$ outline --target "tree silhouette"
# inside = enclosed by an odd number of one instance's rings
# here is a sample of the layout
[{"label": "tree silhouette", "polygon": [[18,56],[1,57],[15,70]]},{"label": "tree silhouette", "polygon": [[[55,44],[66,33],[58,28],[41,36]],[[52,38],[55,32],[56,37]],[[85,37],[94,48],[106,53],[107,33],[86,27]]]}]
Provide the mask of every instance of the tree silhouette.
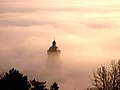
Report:
[{"label": "tree silhouette", "polygon": [[28,81],[27,76],[23,76],[23,74],[22,74],[17,70],[13,68],[10,70],[11,71],[5,73],[5,75],[1,76],[0,81],[0,90],[28,90],[30,87],[30,85]]},{"label": "tree silhouette", "polygon": [[35,79],[31,81],[31,84],[35,87],[32,89],[37,90],[49,90],[47,89],[45,83],[46,85],[46,80],[45,82],[41,82],[37,81]]},{"label": "tree silhouette", "polygon": [[50,90],[58,90],[59,88],[57,83],[55,82],[51,85]]},{"label": "tree silhouette", "polygon": [[109,68],[105,67],[107,66],[102,66],[99,68],[98,68],[96,72],[93,72],[93,78],[90,80],[92,80],[92,84],[94,87],[94,89],[92,90],[120,90],[120,60],[116,61],[118,62],[112,61]]}]

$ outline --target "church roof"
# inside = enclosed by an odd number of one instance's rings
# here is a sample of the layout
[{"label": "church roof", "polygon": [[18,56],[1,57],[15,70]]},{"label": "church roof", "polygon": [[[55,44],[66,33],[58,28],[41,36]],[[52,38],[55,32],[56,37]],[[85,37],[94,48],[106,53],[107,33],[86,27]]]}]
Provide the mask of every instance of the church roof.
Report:
[{"label": "church roof", "polygon": [[56,42],[55,39],[52,43],[52,45],[48,50],[47,52],[60,52],[59,48],[56,46]]}]

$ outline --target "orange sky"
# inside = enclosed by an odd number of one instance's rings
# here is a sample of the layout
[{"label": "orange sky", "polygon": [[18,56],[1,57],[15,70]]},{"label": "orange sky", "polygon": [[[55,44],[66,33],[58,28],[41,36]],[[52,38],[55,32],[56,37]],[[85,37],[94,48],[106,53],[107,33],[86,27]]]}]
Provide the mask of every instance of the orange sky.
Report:
[{"label": "orange sky", "polygon": [[[62,55],[61,55],[64,66],[70,70],[67,71],[71,71],[77,70],[73,73],[84,73],[83,75],[88,72],[92,73],[93,68],[105,63],[109,63],[113,59],[119,59],[120,47],[120,24],[119,26],[120,18],[120,1],[118,0],[61,0],[23,0],[25,1],[18,0],[12,1],[14,0],[0,0],[0,67],[2,70],[10,68],[14,66],[15,67],[27,72],[29,74],[27,71],[29,71],[31,65],[35,67],[39,66],[39,62],[46,58],[46,51],[50,46],[52,41],[55,37],[59,47],[62,51]],[[89,77],[86,74],[84,78]]]}]

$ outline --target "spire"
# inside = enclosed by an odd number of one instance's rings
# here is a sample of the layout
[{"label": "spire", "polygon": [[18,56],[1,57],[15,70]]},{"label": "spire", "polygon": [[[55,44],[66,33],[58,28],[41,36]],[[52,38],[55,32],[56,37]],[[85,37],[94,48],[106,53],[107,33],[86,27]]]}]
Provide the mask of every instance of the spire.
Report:
[{"label": "spire", "polygon": [[55,38],[53,42],[52,41],[52,46],[56,46],[56,43]]}]

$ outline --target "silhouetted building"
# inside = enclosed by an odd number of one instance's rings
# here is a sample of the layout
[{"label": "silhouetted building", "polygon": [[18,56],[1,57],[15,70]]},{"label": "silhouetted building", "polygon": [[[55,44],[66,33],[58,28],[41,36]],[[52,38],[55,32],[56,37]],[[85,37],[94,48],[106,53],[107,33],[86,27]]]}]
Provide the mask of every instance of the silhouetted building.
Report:
[{"label": "silhouetted building", "polygon": [[56,47],[56,42],[55,39],[52,43],[52,46],[47,50],[48,58],[48,59],[52,59],[50,58],[55,59],[60,59],[60,52],[61,52],[57,46]]},{"label": "silhouetted building", "polygon": [[48,58],[47,62],[47,66],[53,68],[51,67],[56,68],[61,66],[60,55],[61,51],[59,49],[56,45],[56,41],[55,40],[52,42],[52,46],[47,50]]},{"label": "silhouetted building", "polygon": [[46,71],[44,77],[45,75],[48,81],[47,86],[48,86],[53,82],[55,81],[60,82],[62,79],[62,63],[60,57],[61,52],[59,48],[57,47],[56,42],[57,41],[53,40],[52,44],[47,51],[48,59],[47,57],[46,64]]}]

